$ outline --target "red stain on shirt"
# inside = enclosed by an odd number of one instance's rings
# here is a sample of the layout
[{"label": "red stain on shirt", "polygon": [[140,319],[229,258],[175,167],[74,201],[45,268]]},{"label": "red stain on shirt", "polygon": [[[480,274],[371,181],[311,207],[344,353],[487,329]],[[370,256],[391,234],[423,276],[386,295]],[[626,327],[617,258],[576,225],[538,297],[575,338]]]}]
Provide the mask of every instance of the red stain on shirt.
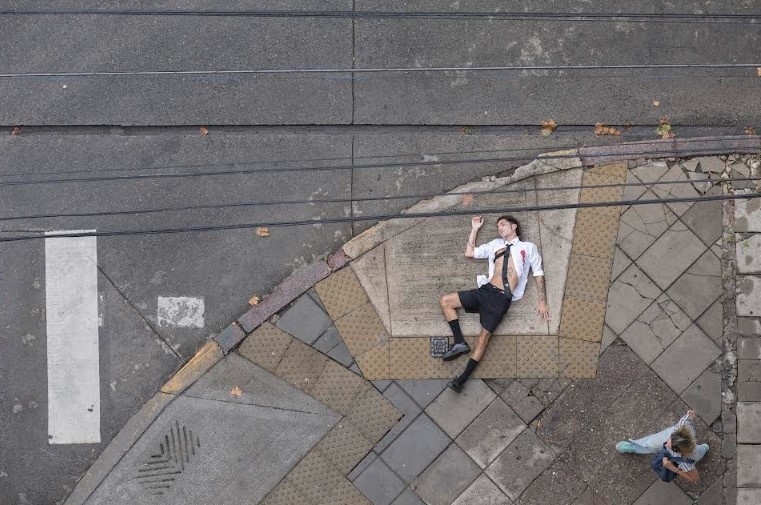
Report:
[{"label": "red stain on shirt", "polygon": [[526,252],[525,250],[521,250],[520,252],[522,259],[523,265],[525,265],[526,261]]}]

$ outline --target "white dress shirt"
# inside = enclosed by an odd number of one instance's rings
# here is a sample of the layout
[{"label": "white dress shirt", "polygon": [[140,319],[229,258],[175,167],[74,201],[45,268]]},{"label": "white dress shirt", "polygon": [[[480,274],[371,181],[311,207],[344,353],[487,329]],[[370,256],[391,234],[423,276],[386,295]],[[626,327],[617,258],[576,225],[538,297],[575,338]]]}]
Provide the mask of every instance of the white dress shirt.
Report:
[{"label": "white dress shirt", "polygon": [[[529,268],[532,271],[534,276],[543,276],[542,260],[537,247],[534,243],[522,241],[517,237],[509,242],[510,246],[510,251],[518,277],[518,282],[512,293],[512,301],[519,300],[523,296],[527,282]],[[497,238],[487,243],[479,246],[474,249],[474,259],[488,259],[489,263],[488,276],[480,274],[477,278],[477,285],[480,287],[488,282],[492,277],[494,273],[495,263],[495,253],[506,246],[508,243],[504,238]]]}]

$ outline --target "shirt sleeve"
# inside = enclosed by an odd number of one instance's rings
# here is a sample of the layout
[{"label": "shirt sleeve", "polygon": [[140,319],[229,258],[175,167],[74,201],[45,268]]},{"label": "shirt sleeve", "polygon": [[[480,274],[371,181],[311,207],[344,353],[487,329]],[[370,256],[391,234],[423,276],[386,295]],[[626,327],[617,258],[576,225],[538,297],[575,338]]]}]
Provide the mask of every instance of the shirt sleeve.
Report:
[{"label": "shirt sleeve", "polygon": [[474,259],[488,259],[492,250],[492,241],[474,248]]},{"label": "shirt sleeve", "polygon": [[531,250],[530,257],[530,263],[533,276],[544,276],[542,265],[542,259],[540,255],[536,246],[534,245]]}]

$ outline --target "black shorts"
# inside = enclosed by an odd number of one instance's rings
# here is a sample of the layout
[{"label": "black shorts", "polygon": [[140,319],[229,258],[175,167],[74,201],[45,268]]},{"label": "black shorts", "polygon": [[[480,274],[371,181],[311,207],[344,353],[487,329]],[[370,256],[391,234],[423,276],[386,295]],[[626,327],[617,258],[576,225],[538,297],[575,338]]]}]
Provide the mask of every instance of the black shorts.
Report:
[{"label": "black shorts", "polygon": [[474,313],[478,312],[480,316],[480,323],[482,327],[490,333],[493,333],[507,312],[510,305],[511,301],[502,291],[492,284],[488,283],[476,289],[463,291],[459,291],[458,295],[461,303],[466,312]]}]

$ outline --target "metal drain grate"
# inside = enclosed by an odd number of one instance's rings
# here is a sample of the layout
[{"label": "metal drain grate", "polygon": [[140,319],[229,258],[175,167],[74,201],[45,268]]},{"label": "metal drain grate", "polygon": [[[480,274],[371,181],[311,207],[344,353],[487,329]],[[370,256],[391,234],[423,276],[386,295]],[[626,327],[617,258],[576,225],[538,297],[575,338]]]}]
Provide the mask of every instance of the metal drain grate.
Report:
[{"label": "metal drain grate", "polygon": [[430,337],[430,353],[431,357],[436,358],[441,358],[449,349],[449,341],[448,337]]}]

